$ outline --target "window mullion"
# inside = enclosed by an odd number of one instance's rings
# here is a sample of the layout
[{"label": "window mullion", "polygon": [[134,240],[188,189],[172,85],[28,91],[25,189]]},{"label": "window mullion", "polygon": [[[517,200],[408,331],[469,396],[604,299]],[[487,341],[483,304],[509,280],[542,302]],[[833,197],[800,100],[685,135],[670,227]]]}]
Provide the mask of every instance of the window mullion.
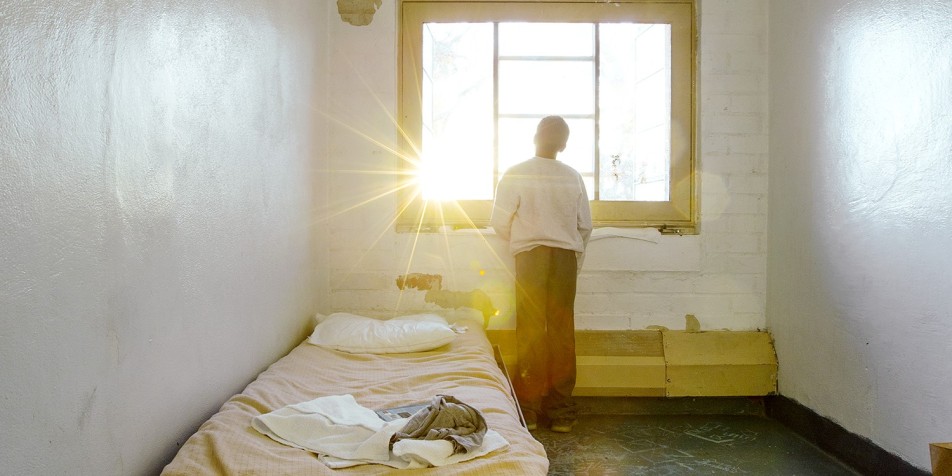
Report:
[{"label": "window mullion", "polygon": [[499,22],[493,22],[493,123],[493,155],[493,164],[492,185],[493,195],[495,198],[495,193],[496,185],[499,181],[499,176],[500,172],[499,167],[499,147],[500,143],[499,138]]},{"label": "window mullion", "polygon": [[599,83],[600,67],[600,46],[599,23],[594,23],[594,52],[593,67],[594,79],[593,83],[594,87],[594,111],[595,115],[594,124],[594,155],[593,184],[594,190],[593,196],[595,201],[600,200],[600,106],[600,87]]}]

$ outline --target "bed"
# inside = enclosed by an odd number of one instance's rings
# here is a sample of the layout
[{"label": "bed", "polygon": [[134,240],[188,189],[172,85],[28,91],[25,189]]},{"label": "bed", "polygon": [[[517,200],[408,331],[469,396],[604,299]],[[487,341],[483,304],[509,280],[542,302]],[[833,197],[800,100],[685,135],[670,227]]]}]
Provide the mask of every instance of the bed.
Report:
[{"label": "bed", "polygon": [[[284,474],[307,475],[343,474],[426,474],[545,475],[549,469],[545,449],[524,427],[505,372],[499,365],[481,324],[476,321],[461,321],[467,327],[465,332],[455,334],[448,343],[431,350],[380,354],[346,352],[304,341],[262,373],[239,394],[232,397],[186,441],[175,457],[163,470],[163,475],[234,474]],[[509,446],[477,458],[441,467],[399,470],[381,464],[369,464],[340,469],[331,469],[319,460],[314,453],[282,444],[264,435],[251,426],[254,418],[290,405],[332,395],[352,395],[360,405],[370,409],[385,409],[420,403],[440,394],[452,396],[480,411],[485,419],[486,425],[504,438]]]}]

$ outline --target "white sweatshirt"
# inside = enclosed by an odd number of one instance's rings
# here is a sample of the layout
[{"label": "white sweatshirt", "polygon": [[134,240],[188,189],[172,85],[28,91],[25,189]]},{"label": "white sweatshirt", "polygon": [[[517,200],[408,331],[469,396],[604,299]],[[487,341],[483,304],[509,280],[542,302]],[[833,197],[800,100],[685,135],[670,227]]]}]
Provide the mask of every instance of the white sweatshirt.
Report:
[{"label": "white sweatshirt", "polygon": [[580,174],[571,167],[554,159],[535,157],[510,167],[503,176],[498,185],[490,223],[499,236],[510,243],[510,253],[514,255],[542,245],[574,251],[580,256],[584,251],[592,232],[592,220],[586,188]]}]

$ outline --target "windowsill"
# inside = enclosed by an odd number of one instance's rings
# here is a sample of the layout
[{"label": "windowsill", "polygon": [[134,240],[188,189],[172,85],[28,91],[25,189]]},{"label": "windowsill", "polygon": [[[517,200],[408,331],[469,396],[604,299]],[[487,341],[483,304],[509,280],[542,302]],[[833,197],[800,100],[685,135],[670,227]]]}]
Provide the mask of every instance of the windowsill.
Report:
[{"label": "windowsill", "polygon": [[[674,235],[682,236],[699,234],[695,227],[670,227],[663,225],[660,226],[624,227],[602,226],[595,226],[592,235],[592,239],[612,237],[630,238],[648,241],[655,241],[655,237]],[[421,227],[405,228],[397,227],[397,233],[450,234],[461,236],[470,235],[495,236],[496,232],[491,226],[479,227],[433,226],[425,226]]]}]

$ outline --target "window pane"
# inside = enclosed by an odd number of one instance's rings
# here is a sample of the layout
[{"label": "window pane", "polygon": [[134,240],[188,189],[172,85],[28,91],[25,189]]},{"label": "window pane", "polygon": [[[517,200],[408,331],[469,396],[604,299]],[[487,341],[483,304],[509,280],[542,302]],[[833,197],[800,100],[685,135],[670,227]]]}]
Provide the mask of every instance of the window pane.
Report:
[{"label": "window pane", "polygon": [[493,195],[493,25],[489,23],[425,23],[423,38],[423,130],[420,177],[423,195],[427,199],[491,199]]},{"label": "window pane", "polygon": [[558,112],[562,114],[594,114],[594,70],[593,63],[589,61],[510,61],[499,61],[499,109],[501,114],[536,114],[543,115]]},{"label": "window pane", "polygon": [[559,160],[573,167],[582,175],[590,201],[595,198],[594,176],[595,162],[594,158],[595,148],[595,119],[573,119],[566,119],[570,129],[570,136],[565,150],[559,154]]},{"label": "window pane", "polygon": [[540,118],[499,118],[499,169],[500,175],[510,167],[533,156],[535,152],[533,138]]},{"label": "window pane", "polygon": [[631,201],[668,201],[669,197],[671,90],[670,25],[620,23],[600,25],[601,58],[599,83],[600,91],[600,159],[599,195],[600,200]]},{"label": "window pane", "polygon": [[[499,169],[500,173],[505,172],[509,167],[534,156],[534,135],[540,118],[500,118],[499,123]],[[584,119],[567,119],[570,130],[570,136],[565,150],[558,155],[559,160],[571,166],[584,175],[592,176],[594,168],[594,120]]]},{"label": "window pane", "polygon": [[593,24],[578,23],[499,23],[499,56],[592,56],[594,52],[594,29]]},{"label": "window pane", "polygon": [[[568,118],[566,121],[570,129],[570,136],[565,150],[558,155],[559,159],[572,167],[585,176],[592,176],[594,171],[595,129],[595,123],[594,119],[576,119]],[[595,191],[590,189],[589,192]]]}]

